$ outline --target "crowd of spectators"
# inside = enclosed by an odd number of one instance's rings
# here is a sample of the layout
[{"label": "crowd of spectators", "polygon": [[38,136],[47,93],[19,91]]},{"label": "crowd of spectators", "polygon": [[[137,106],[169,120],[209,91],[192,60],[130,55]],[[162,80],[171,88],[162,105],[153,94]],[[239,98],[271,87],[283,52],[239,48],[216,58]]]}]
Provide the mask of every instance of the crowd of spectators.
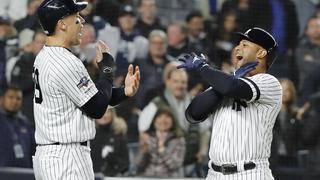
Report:
[{"label": "crowd of spectators", "polygon": [[[72,50],[83,62],[93,80],[97,80],[98,74],[95,58],[95,41],[102,40],[107,43],[116,62],[117,68],[115,73],[114,86],[120,86],[125,78],[126,70],[129,64],[139,65],[141,70],[141,83],[137,96],[116,107],[109,108],[101,119],[96,121],[97,127],[96,138],[91,142],[92,156],[95,172],[101,172],[108,176],[180,177],[205,177],[208,158],[208,148],[210,140],[210,121],[195,125],[188,124],[183,113],[191,99],[200,92],[208,88],[207,84],[200,81],[196,74],[176,69],[177,57],[184,53],[203,53],[207,58],[209,64],[228,73],[234,73],[232,50],[237,41],[235,33],[256,26],[267,30],[272,33],[279,45],[279,55],[269,72],[280,80],[283,90],[282,107],[275,125],[270,162],[276,176],[282,170],[310,172],[320,171],[320,9],[318,0],[212,0],[199,1],[194,0],[83,0],[89,3],[88,7],[80,12],[86,21],[83,30],[81,44]],[[0,6],[0,167],[32,167],[31,157],[35,150],[33,110],[33,86],[32,74],[35,57],[45,43],[46,36],[42,31],[37,19],[36,10],[43,0],[2,0]],[[203,2],[207,2],[207,6],[203,6]]]}]

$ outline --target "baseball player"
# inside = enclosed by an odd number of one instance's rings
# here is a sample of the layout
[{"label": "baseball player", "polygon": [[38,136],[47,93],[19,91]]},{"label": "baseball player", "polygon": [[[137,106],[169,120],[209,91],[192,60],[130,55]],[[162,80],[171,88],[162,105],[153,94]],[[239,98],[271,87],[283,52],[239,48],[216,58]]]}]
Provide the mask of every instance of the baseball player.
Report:
[{"label": "baseball player", "polygon": [[92,82],[87,71],[81,61],[69,50],[72,46],[80,44],[84,20],[78,13],[86,7],[87,3],[73,0],[45,0],[40,6],[37,11],[38,16],[42,27],[47,36],[46,44],[39,53],[36,58],[34,63],[33,76],[35,84],[34,109],[35,121],[35,137],[37,145],[35,156],[33,158],[33,164],[35,175],[37,180],[75,179],[80,180],[94,180],[94,175],[92,161],[90,155],[90,148],[89,141],[95,137],[95,124],[94,120],[102,117],[108,105],[116,105],[135,94],[139,86],[140,73],[138,67],[129,66],[124,88],[112,88],[114,65],[113,57],[108,53],[108,46],[101,41],[97,43],[96,58],[100,72],[100,76],[96,85]]},{"label": "baseball player", "polygon": [[269,33],[262,29],[258,28],[253,28],[243,33],[239,33],[240,40],[234,51],[236,59],[236,71],[234,75],[226,74],[209,66],[205,61],[204,56],[190,55],[185,55],[179,59],[185,63],[177,67],[197,71],[200,75],[211,87],[193,99],[185,112],[187,119],[190,123],[197,123],[203,121],[211,114],[210,118],[212,121],[212,134],[209,155],[210,159],[207,180],[272,180],[273,178],[269,165],[270,149],[272,138],[272,131],[276,117],[280,110],[282,95],[282,89],[278,80],[274,77],[266,72],[276,58],[277,44],[274,38]]}]

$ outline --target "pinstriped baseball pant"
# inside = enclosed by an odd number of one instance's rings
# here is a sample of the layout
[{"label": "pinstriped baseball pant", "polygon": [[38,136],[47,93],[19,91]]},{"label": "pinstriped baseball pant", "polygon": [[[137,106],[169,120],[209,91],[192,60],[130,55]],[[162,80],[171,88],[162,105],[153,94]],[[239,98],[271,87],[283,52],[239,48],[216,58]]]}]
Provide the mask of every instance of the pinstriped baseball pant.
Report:
[{"label": "pinstriped baseball pant", "polygon": [[72,143],[74,144],[60,145],[55,145],[37,146],[36,152],[33,158],[33,166],[36,180],[67,180],[71,179],[80,180],[94,180],[94,175],[92,162],[90,154],[90,147],[82,146],[78,143]]},{"label": "pinstriped baseball pant", "polygon": [[269,163],[256,163],[257,167],[253,169],[239,172],[234,174],[227,175],[223,175],[222,173],[214,171],[210,166],[209,169],[208,174],[206,180],[274,180],[271,170],[269,168]]}]

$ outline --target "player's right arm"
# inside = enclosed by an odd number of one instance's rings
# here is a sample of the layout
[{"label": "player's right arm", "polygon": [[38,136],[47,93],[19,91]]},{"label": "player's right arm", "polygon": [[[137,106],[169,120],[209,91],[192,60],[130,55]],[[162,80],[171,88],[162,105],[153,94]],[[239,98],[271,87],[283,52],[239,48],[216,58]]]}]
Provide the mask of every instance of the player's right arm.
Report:
[{"label": "player's right arm", "polygon": [[218,106],[221,102],[223,98],[223,96],[218,92],[211,88],[210,88],[196,96],[191,102],[187,108],[185,112],[186,119],[192,124],[199,123],[205,120],[210,115],[208,114],[214,113]]}]

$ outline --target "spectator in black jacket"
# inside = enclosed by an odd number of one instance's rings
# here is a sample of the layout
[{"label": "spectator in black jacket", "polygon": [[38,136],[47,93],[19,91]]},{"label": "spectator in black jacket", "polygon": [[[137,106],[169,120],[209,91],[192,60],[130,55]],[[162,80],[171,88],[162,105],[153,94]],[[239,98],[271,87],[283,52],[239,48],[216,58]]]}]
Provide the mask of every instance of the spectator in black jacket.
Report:
[{"label": "spectator in black jacket", "polygon": [[95,172],[102,172],[106,176],[119,176],[128,170],[129,164],[128,150],[127,143],[127,126],[125,121],[121,118],[117,117],[116,113],[115,113],[114,109],[108,109],[102,118],[97,120],[97,130],[95,138],[91,143],[91,151],[93,162],[93,167]]},{"label": "spectator in black jacket", "polygon": [[146,105],[147,105],[152,98],[160,94],[161,90],[163,90],[164,86],[163,79],[163,75],[164,69],[167,63],[176,59],[167,54],[167,37],[164,31],[158,30],[153,30],[149,36],[149,51],[148,56],[144,59],[140,59],[136,60],[141,70],[141,82],[140,87],[138,93],[138,97],[137,99],[139,108],[142,109]]},{"label": "spectator in black jacket", "polygon": [[[299,90],[301,93],[301,91],[303,87],[303,82],[308,74],[312,71],[315,66],[320,65],[320,17],[314,16],[313,16],[308,19],[307,25],[304,32],[304,35],[301,40],[300,40],[295,53],[297,63],[299,72]],[[304,95],[303,93],[300,95]]]},{"label": "spectator in black jacket", "polygon": [[138,8],[139,16],[137,20],[136,27],[144,37],[148,38],[149,34],[152,30],[158,29],[161,30],[165,30],[165,28],[161,23],[160,19],[157,17],[158,13],[157,5],[155,0],[139,0],[138,4]]},{"label": "spectator in black jacket", "polygon": [[172,23],[167,27],[168,43],[168,54],[176,58],[177,57],[181,55],[183,53],[188,53],[193,52],[189,49],[188,42],[188,37],[187,39],[188,31],[186,25],[180,22],[174,22],[176,23]]},{"label": "spectator in black jacket", "polygon": [[[187,15],[185,20],[186,22],[186,26],[188,30],[188,45],[191,51],[195,52],[196,53],[203,53],[207,55],[211,55],[209,54],[212,53],[212,43],[204,30],[204,18],[200,10],[194,10]],[[211,58],[211,57],[212,56],[208,57]]]},{"label": "spectator in black jacket", "polygon": [[1,101],[0,116],[0,167],[19,167],[32,168],[32,155],[34,154],[35,150],[34,130],[25,116],[21,113],[20,109],[22,102],[22,90],[16,87],[11,86],[6,89]]}]

